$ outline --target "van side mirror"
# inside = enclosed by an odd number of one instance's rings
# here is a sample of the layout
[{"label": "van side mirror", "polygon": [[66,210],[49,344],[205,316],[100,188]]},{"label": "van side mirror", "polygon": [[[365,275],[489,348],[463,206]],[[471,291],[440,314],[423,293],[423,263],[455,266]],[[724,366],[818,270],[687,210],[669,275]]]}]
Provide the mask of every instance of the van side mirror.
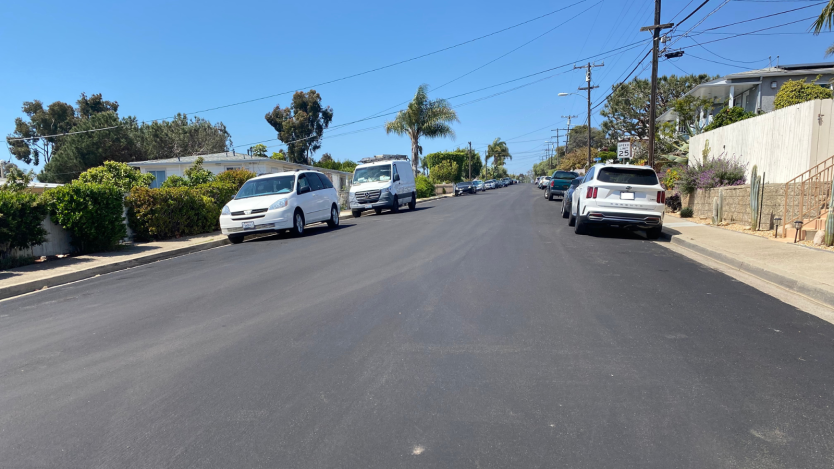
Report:
[{"label": "van side mirror", "polygon": [[394,183],[395,182],[400,181],[400,176],[399,174],[395,174],[393,178]]},{"label": "van side mirror", "polygon": [[300,195],[311,191],[311,188],[308,186],[302,186],[304,187],[299,187],[299,188],[297,192]]}]

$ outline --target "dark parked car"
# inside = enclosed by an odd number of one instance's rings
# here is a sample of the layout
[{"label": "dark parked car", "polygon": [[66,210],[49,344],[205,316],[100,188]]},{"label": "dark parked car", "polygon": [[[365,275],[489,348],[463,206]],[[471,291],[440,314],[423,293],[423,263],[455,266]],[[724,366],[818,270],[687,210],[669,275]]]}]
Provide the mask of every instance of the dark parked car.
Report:
[{"label": "dark parked car", "polygon": [[454,196],[458,196],[465,193],[474,194],[477,192],[476,185],[471,182],[461,182],[455,185],[455,189]]},{"label": "dark parked car", "polygon": [[563,197],[569,186],[572,180],[579,176],[578,173],[566,171],[555,171],[552,175],[550,180],[545,188],[544,197],[551,202],[555,197]]},{"label": "dark parked car", "polygon": [[584,177],[577,177],[571,181],[569,187],[564,195],[562,200],[562,204],[561,213],[563,218],[568,218],[570,213],[571,207],[571,202],[574,190],[583,182]]}]

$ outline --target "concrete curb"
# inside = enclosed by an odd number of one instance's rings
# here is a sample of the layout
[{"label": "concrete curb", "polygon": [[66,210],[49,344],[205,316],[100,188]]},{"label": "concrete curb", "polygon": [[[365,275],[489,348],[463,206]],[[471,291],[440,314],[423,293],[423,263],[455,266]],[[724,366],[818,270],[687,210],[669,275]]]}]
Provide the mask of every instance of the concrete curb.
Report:
[{"label": "concrete curb", "polygon": [[230,244],[227,238],[188,246],[171,250],[123,261],[116,262],[74,272],[70,272],[27,282],[0,288],[0,300],[9,298],[43,289],[77,281],[113,272],[179,256]]},{"label": "concrete curb", "polygon": [[663,234],[672,243],[725,264],[769,282],[798,293],[828,306],[834,307],[834,292],[822,289],[806,282],[800,281],[782,274],[753,265],[726,254],[710,249],[686,240],[682,237],[668,234],[664,232]]}]

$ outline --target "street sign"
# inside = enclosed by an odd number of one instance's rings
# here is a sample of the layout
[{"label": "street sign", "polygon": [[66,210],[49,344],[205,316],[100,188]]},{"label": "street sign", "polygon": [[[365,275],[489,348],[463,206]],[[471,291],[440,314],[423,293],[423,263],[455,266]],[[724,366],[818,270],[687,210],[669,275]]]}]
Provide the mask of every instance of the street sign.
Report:
[{"label": "street sign", "polygon": [[619,141],[617,148],[617,158],[621,160],[627,159],[631,159],[631,141]]}]

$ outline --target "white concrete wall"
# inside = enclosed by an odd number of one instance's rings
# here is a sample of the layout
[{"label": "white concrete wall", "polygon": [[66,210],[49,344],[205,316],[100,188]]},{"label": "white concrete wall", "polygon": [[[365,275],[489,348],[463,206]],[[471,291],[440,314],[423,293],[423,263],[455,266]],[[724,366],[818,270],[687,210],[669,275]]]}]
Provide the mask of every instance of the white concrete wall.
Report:
[{"label": "white concrete wall", "polygon": [[47,216],[42,225],[47,232],[46,241],[39,245],[34,246],[28,249],[19,249],[12,252],[12,257],[37,257],[71,253],[73,249],[70,243],[71,236],[67,231],[51,221],[51,217]]},{"label": "white concrete wall", "polygon": [[759,174],[766,172],[766,182],[783,183],[793,178],[834,154],[834,140],[832,136],[832,119],[834,119],[834,99],[811,101],[768,113],[692,137],[690,141],[689,160],[691,164],[702,160],[702,154],[706,141],[709,141],[711,157],[723,155],[747,164],[748,181],[753,165],[757,165]]}]

